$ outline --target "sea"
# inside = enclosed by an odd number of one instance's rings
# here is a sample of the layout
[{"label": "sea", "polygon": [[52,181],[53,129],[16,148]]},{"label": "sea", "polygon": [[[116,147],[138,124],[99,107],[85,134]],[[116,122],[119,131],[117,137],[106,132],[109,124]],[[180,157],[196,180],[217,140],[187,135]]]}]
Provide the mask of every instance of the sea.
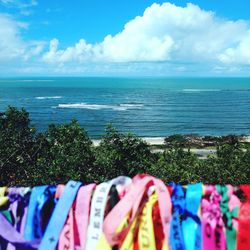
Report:
[{"label": "sea", "polygon": [[174,134],[218,135],[237,134],[250,135],[250,78],[149,78],[97,77],[51,77],[29,78],[0,78],[0,112],[5,111],[8,106],[13,106],[26,109],[30,115],[31,125],[36,127],[38,132],[45,131],[51,123],[58,124],[69,123],[73,118],[78,120],[81,126],[87,130],[90,137],[94,139],[100,138],[105,132],[105,128],[110,123],[121,132],[130,132],[142,137],[163,137]]}]

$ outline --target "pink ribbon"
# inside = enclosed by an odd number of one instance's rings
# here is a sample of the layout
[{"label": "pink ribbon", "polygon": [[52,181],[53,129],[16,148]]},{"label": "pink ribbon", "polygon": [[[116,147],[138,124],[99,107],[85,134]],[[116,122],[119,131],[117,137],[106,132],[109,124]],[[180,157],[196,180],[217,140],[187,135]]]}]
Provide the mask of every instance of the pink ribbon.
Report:
[{"label": "pink ribbon", "polygon": [[202,249],[207,250],[226,250],[226,243],[225,234],[223,231],[224,226],[220,209],[220,202],[221,198],[220,194],[216,191],[216,187],[214,186],[206,186],[206,190],[205,197],[203,197],[202,202]]},{"label": "pink ribbon", "polygon": [[92,193],[96,186],[96,184],[89,184],[89,185],[81,187],[78,193],[76,200],[75,216],[77,229],[80,243],[81,249],[85,249],[87,231],[89,219],[90,207]]},{"label": "pink ribbon", "polygon": [[[142,176],[138,175],[132,180],[134,181],[133,186],[124,197],[111,211],[106,217],[104,221],[103,228],[104,233],[109,244],[113,246],[119,244],[122,239],[124,238],[130,227],[136,215],[145,193],[150,186],[154,185],[157,191],[161,218],[161,222],[163,227],[163,231],[166,242],[169,246],[169,234],[171,217],[171,213],[172,207],[170,195],[167,188],[164,183],[160,180],[150,176]],[[119,233],[115,232],[117,228],[125,217],[131,210],[131,215],[128,223],[128,227],[124,229]]]},{"label": "pink ribbon", "polygon": [[[89,184],[89,185],[81,187],[78,192],[75,202],[71,208],[66,222],[61,233],[58,245],[58,250],[63,250],[67,249],[70,250],[74,250],[75,248],[80,249],[85,249],[86,240],[86,236],[89,219],[89,215],[90,205],[92,193],[96,185],[97,184]],[[60,191],[62,193],[62,187]]]}]

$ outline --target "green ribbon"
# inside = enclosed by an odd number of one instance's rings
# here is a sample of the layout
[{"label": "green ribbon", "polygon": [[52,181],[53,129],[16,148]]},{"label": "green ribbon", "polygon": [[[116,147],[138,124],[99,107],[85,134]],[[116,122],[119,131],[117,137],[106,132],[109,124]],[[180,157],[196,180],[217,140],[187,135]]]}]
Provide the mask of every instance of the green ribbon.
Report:
[{"label": "green ribbon", "polygon": [[229,205],[228,205],[230,197],[228,195],[228,189],[226,186],[216,185],[216,188],[219,193],[220,193],[221,197],[220,206],[221,212],[223,215],[223,220],[225,225],[226,231],[226,240],[227,250],[236,250],[236,241],[237,237],[236,230],[233,225],[233,218],[237,218],[238,217],[239,207],[236,207],[232,209],[232,211],[229,210]]},{"label": "green ribbon", "polygon": [[2,215],[13,225],[14,222],[10,211],[8,210],[4,210],[0,212],[2,213]]}]

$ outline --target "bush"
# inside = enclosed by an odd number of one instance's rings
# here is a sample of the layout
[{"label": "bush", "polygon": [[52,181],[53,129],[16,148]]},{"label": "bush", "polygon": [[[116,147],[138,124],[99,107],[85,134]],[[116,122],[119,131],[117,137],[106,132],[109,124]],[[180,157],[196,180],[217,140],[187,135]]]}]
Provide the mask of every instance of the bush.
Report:
[{"label": "bush", "polygon": [[93,171],[94,154],[92,148],[92,142],[89,138],[85,130],[80,127],[79,123],[75,119],[71,123],[62,125],[50,125],[47,131],[37,136],[37,144],[38,148],[37,157],[37,169],[36,176],[34,180],[35,183],[39,182],[44,183],[66,183],[69,179],[80,180],[88,180],[91,176],[91,171]]},{"label": "bush", "polygon": [[147,172],[151,164],[153,163],[157,156],[150,151],[150,146],[143,141],[143,140],[132,134],[124,134],[120,133],[110,125],[106,128],[106,133],[103,137],[99,146],[95,150],[96,159],[95,166],[96,179],[100,181],[107,180],[115,177],[121,175],[133,176],[139,173],[143,173]]},{"label": "bush", "polygon": [[201,181],[200,177],[197,174],[197,169],[199,168],[200,162],[196,155],[195,155],[189,151],[185,151],[181,148],[175,147],[163,153],[160,158],[156,163],[151,166],[150,170],[150,174],[160,178],[167,183],[174,182],[185,184],[195,182]]},{"label": "bush", "polygon": [[33,149],[35,142],[34,136],[35,134],[35,129],[30,127],[29,114],[23,109],[19,110],[12,107],[8,107],[6,112],[0,114],[0,185],[15,185],[21,183],[26,183],[30,178],[30,171],[34,166],[35,164],[33,156]]}]

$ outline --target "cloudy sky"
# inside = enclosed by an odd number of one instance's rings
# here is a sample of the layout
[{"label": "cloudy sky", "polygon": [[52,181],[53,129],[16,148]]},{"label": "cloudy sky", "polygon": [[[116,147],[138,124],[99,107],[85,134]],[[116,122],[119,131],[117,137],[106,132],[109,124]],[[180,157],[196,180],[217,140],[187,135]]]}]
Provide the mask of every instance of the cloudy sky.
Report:
[{"label": "cloudy sky", "polygon": [[169,2],[145,0],[76,0],[72,1],[60,0],[0,0],[0,76],[48,76],[52,75],[93,76],[230,76],[250,76],[250,0],[231,1],[227,0],[196,0],[192,1],[178,0]]}]

